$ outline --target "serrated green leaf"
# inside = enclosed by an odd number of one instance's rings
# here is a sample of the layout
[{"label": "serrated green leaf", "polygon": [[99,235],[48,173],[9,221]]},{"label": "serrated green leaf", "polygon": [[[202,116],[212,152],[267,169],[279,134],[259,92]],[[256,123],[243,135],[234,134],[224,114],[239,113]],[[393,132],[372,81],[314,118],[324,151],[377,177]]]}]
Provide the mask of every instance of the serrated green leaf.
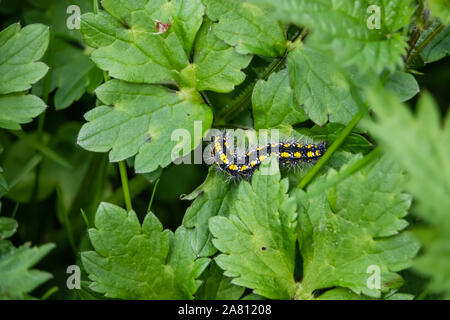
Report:
[{"label": "serrated green leaf", "polygon": [[401,101],[406,101],[414,97],[420,90],[419,86],[415,78],[412,74],[404,72],[399,71],[395,71],[388,77],[385,84],[385,88],[390,91],[395,93]]},{"label": "serrated green leaf", "polygon": [[[98,48],[92,53],[91,58],[102,69],[108,71],[111,76],[131,82],[144,83],[176,83],[183,85],[180,75],[181,70],[188,66],[190,53],[196,34],[201,25],[204,8],[200,0],[189,1],[177,0],[169,2],[165,0],[147,1],[130,3],[123,1],[103,1],[103,6],[106,11],[102,11],[97,14],[87,13],[82,16],[82,32],[87,43],[91,46]],[[164,32],[158,32],[157,23],[170,23],[170,27]]]},{"label": "serrated green leaf", "polygon": [[[271,4],[278,17],[282,20],[292,22],[301,26],[306,26],[312,30],[312,35],[308,39],[308,43],[333,52],[337,61],[346,66],[356,64],[362,71],[374,70],[377,74],[385,68],[392,70],[403,63],[402,56],[406,53],[407,37],[400,31],[409,24],[412,15],[415,9],[411,0],[338,0],[334,1],[322,0],[282,0],[275,3],[270,0],[264,0],[263,3]],[[375,17],[376,12],[368,10],[370,6],[377,6],[379,10],[380,25],[378,30],[372,23],[371,16]],[[371,29],[367,26],[371,24]]]},{"label": "serrated green leaf", "polygon": [[39,97],[32,95],[12,94],[8,95],[0,96],[0,127],[15,130],[19,130],[21,124],[30,122],[35,117],[43,112],[47,106]]},{"label": "serrated green leaf", "polygon": [[296,100],[299,104],[304,105],[304,109],[309,118],[317,124],[322,125],[328,121],[345,124],[355,115],[358,109],[351,95],[349,86],[344,77],[332,63],[329,58],[318,51],[304,45],[295,49],[288,54],[288,66],[290,82],[293,88]]},{"label": "serrated green leaf", "polygon": [[423,95],[419,98],[417,117],[413,116],[408,106],[401,104],[395,96],[370,92],[369,100],[374,109],[378,121],[375,123],[367,122],[370,131],[386,151],[407,170],[410,178],[405,187],[414,195],[417,202],[417,208],[414,213],[430,224],[429,230],[419,233],[421,239],[424,243],[424,254],[420,256],[416,262],[416,269],[431,278],[430,288],[434,291],[443,293],[450,298],[450,236],[450,200],[448,196],[450,188],[450,168],[449,164],[450,150],[448,142],[450,138],[450,119],[448,115],[442,127],[438,109],[432,97],[428,94]]},{"label": "serrated green leaf", "polygon": [[108,297],[130,299],[192,299],[200,284],[200,280],[196,280],[209,263],[209,259],[205,258],[197,259],[190,245],[189,237],[184,227],[179,227],[174,234],[168,230],[164,230],[158,219],[151,213],[147,214],[141,226],[134,211],[127,212],[123,209],[112,204],[102,203],[98,208],[95,219],[95,228],[89,230],[89,236],[95,251],[82,252],[82,258],[83,264],[92,282],[89,288]]},{"label": "serrated green leaf", "polygon": [[9,241],[3,240],[13,235],[17,228],[17,223],[14,219],[1,217],[0,218],[0,299],[24,299],[26,294],[30,292],[43,283],[52,278],[52,275],[49,273],[30,268],[36,264],[56,246],[50,243],[37,247],[31,247],[30,243],[26,243],[16,249]]},{"label": "serrated green leaf", "polygon": [[43,63],[38,61],[43,55],[47,48],[49,40],[49,34],[48,27],[38,24],[29,25],[21,29],[19,23],[11,25],[0,32],[0,127],[8,129],[16,130],[20,129],[20,124],[30,122],[33,118],[41,113],[46,107],[45,103],[38,97],[31,95],[27,95],[21,92],[27,90],[47,73],[48,67]]},{"label": "serrated green leaf", "polygon": [[302,106],[297,103],[294,98],[294,94],[292,88],[290,87],[288,71],[285,69],[277,73],[272,74],[267,81],[259,80],[256,84],[252,96],[252,101],[254,125],[255,129],[271,128],[281,125],[291,125],[302,122],[308,119]]},{"label": "serrated green leaf", "polygon": [[209,170],[209,174],[203,184],[190,194],[181,198],[184,200],[195,200],[186,211],[183,220],[183,225],[192,233],[191,240],[191,244],[194,251],[198,256],[211,256],[217,251],[211,242],[212,237],[208,227],[208,221],[210,217],[221,215],[228,215],[231,205],[235,200],[237,190],[236,185],[228,181],[224,174],[212,166]]},{"label": "serrated green leaf", "polygon": [[286,37],[283,28],[274,17],[270,9],[260,4],[258,5],[244,1],[232,0],[223,1],[219,0],[202,0],[206,7],[206,13],[211,20],[219,22],[213,26],[213,30],[216,35],[227,43],[236,47],[237,52],[244,54],[256,54],[269,57],[279,57],[283,55],[286,47]]},{"label": "serrated green leaf", "polygon": [[252,184],[242,180],[239,186],[236,200],[230,209],[229,217],[220,216],[212,217],[209,221],[209,228],[214,237],[213,244],[222,253],[214,259],[220,267],[225,270],[224,275],[228,276],[233,278],[232,283],[253,289],[255,293],[273,299],[288,299],[293,297],[295,291],[294,268],[296,238],[295,229],[296,223],[295,200],[287,196],[288,186],[287,179],[281,180],[276,159],[271,156],[270,161],[266,161],[252,179]]},{"label": "serrated green leaf", "polygon": [[[394,161],[384,158],[369,166],[364,168],[324,193],[309,196],[309,193],[314,194],[314,187],[320,184],[324,178],[317,180],[310,185],[307,192],[296,190],[295,194],[299,208],[299,236],[300,250],[303,260],[303,277],[295,298],[310,298],[314,290],[328,288],[336,286],[350,289],[358,294],[363,294],[373,297],[380,297],[381,293],[397,288],[402,284],[402,279],[396,272],[409,267],[419,248],[418,242],[408,232],[401,232],[408,224],[403,218],[407,213],[411,200],[410,196],[401,192],[405,178]],[[368,268],[374,265],[380,272],[380,288],[369,287],[367,282],[372,273]],[[338,174],[335,170],[329,170],[326,180]],[[360,158],[356,157],[349,165]]]},{"label": "serrated green leaf", "polygon": [[196,83],[195,87],[199,90],[209,90],[217,92],[228,92],[233,90],[235,86],[243,82],[245,78],[245,74],[240,70],[248,66],[253,56],[238,54],[234,49],[218,38],[214,34],[211,30],[211,22],[206,20],[198,34],[194,51],[194,59],[195,77]]},{"label": "serrated green leaf", "polygon": [[0,33],[0,94],[5,94],[27,90],[47,73],[48,67],[43,63],[38,61],[43,55],[47,48],[49,40],[49,32],[48,27],[38,24],[28,25],[21,29],[20,24],[16,23],[9,26]]},{"label": "serrated green leaf", "polygon": [[[171,140],[172,132],[176,129],[186,129],[194,138],[194,121],[202,121],[202,134],[211,127],[212,119],[212,113],[208,107],[195,101],[189,101],[185,99],[185,91],[173,92],[160,86],[152,85],[127,83],[119,80],[112,80],[99,87],[96,91],[98,98],[107,105],[114,105],[110,107],[104,105],[97,107],[85,114],[88,123],[82,126],[78,138],[78,144],[89,151],[104,152],[111,150],[109,155],[110,161],[118,161],[126,159],[136,154],[135,167],[136,172],[152,172],[160,166],[164,167],[172,162],[171,153],[179,142]],[[197,141],[190,140],[181,142],[191,151],[201,142],[201,137],[197,137]]]}]

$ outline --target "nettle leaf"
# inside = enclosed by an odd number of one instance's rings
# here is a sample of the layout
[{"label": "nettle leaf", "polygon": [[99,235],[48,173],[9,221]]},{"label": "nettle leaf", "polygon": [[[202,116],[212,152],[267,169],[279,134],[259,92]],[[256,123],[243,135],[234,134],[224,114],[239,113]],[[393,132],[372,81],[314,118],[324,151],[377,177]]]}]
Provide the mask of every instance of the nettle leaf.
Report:
[{"label": "nettle leaf", "polygon": [[[264,0],[263,3],[271,4],[280,19],[310,28],[313,33],[308,39],[308,43],[334,52],[337,61],[345,65],[358,65],[361,71],[372,70],[379,74],[384,68],[391,70],[403,63],[402,56],[406,53],[407,39],[402,29],[408,25],[415,8],[412,4],[412,0],[339,0],[335,1],[319,0],[280,0],[275,3],[269,0]],[[376,25],[377,14],[380,22],[378,29]],[[378,6],[374,10],[371,6]]]},{"label": "nettle leaf", "polygon": [[231,283],[231,278],[224,276],[223,270],[218,267],[216,263],[211,263],[208,269],[202,274],[203,284],[198,290],[195,296],[195,299],[200,300],[238,300],[243,294],[245,290],[245,287],[237,286]]},{"label": "nettle leaf", "polygon": [[406,169],[410,178],[405,186],[415,197],[417,208],[414,213],[429,223],[429,227],[418,233],[424,245],[424,254],[419,257],[415,265],[416,269],[431,278],[430,289],[436,292],[444,293],[446,297],[450,297],[450,221],[449,217],[450,209],[450,200],[448,196],[450,188],[450,166],[448,160],[450,156],[450,147],[448,143],[450,136],[450,118],[448,114],[442,127],[438,108],[434,100],[428,93],[424,94],[419,98],[417,116],[413,117],[409,106],[400,103],[397,97],[390,95],[381,95],[370,92],[369,99],[378,120],[376,123],[366,122],[367,126],[380,143],[381,147],[388,151],[391,156]]},{"label": "nettle leaf", "polygon": [[210,167],[208,175],[203,184],[190,194],[183,197],[182,200],[194,200],[192,204],[187,209],[183,219],[183,224],[191,234],[191,245],[197,256],[212,256],[217,250],[211,242],[212,236],[209,230],[208,223],[209,218],[220,215],[228,215],[230,211],[230,207],[235,200],[237,193],[236,185],[228,181],[224,174],[217,169],[214,165]]},{"label": "nettle leaf", "polygon": [[234,0],[220,1],[222,0],[202,0],[206,7],[206,13],[211,20],[219,22],[213,25],[213,30],[216,35],[227,43],[236,47],[236,51],[243,54],[255,54],[270,57],[282,57],[285,51],[287,40],[282,26],[273,15],[271,9],[266,6],[259,4],[255,4],[244,1]]},{"label": "nettle leaf", "polygon": [[271,156],[270,161],[266,161],[252,178],[252,184],[246,181],[240,183],[235,201],[230,209],[229,217],[220,216],[212,217],[209,221],[209,227],[215,239],[212,239],[214,246],[222,253],[214,259],[220,267],[225,270],[224,275],[233,278],[232,283],[253,289],[255,293],[273,299],[288,299],[293,297],[295,291],[294,266],[296,239],[296,210],[295,199],[287,196],[288,186],[287,178],[280,181],[280,175],[276,159]]},{"label": "nettle leaf", "polygon": [[29,25],[21,29],[20,24],[16,23],[9,26],[0,33],[0,127],[11,129],[20,129],[20,124],[30,122],[32,118],[38,115],[45,110],[46,106],[44,102],[36,96],[23,94],[23,91],[30,89],[32,84],[36,82],[43,77],[47,73],[48,67],[43,63],[38,61],[44,54],[47,48],[49,40],[49,32],[48,27],[40,24],[35,24]]},{"label": "nettle leaf", "polygon": [[303,45],[296,48],[289,53],[287,59],[290,81],[293,88],[296,100],[299,104],[304,105],[304,109],[309,118],[317,124],[322,125],[328,121],[345,124],[356,114],[358,108],[350,93],[350,88],[345,78],[333,64],[328,57],[317,50],[307,46]]},{"label": "nettle leaf", "polygon": [[[394,162],[384,157],[375,163],[359,171],[325,192],[314,192],[315,187],[338,174],[335,170],[330,169],[326,178],[322,177],[309,186],[307,192],[300,190],[294,191],[300,211],[298,222],[300,251],[303,259],[303,278],[297,292],[297,298],[311,298],[314,290],[336,287],[348,288],[358,294],[363,294],[373,297],[379,297],[384,293],[401,286],[403,279],[396,273],[412,265],[412,260],[420,247],[413,236],[406,232],[401,232],[408,224],[403,218],[406,214],[411,202],[411,197],[401,192],[405,177]],[[374,274],[374,270],[379,270],[381,288],[369,287],[369,277]],[[361,157],[357,156],[347,165],[349,166]],[[341,171],[348,167],[343,165]]]},{"label": "nettle leaf", "polygon": [[[106,104],[95,108],[87,113],[85,117],[88,122],[81,129],[78,138],[78,143],[84,148],[91,151],[104,152],[111,150],[109,155],[110,161],[120,161],[128,158],[136,154],[135,167],[136,172],[152,172],[160,166],[164,167],[172,162],[172,150],[180,143],[176,141],[172,141],[171,136],[174,129],[179,128],[186,129],[192,138],[188,141],[182,141],[183,146],[182,151],[188,150],[179,157],[183,157],[201,142],[201,136],[194,141],[194,121],[202,121],[202,135],[212,125],[212,113],[209,107],[195,100],[188,97],[189,93],[182,91],[175,92],[160,86],[143,84],[134,84],[116,80],[111,80],[96,89],[96,93],[100,101]],[[112,105],[115,107],[109,107],[105,105]]]},{"label": "nettle leaf", "polygon": [[179,227],[174,234],[168,230],[164,230],[161,224],[154,214],[149,211],[141,225],[135,213],[107,203],[101,203],[95,217],[95,228],[89,229],[89,236],[95,251],[88,251],[81,254],[83,264],[92,282],[89,287],[96,292],[103,293],[106,297],[129,299],[192,299],[194,294],[202,282],[197,279],[209,263],[209,258],[197,258],[190,245],[189,237],[184,227]]},{"label": "nettle leaf", "polygon": [[0,299],[23,299],[27,297],[27,294],[43,283],[52,278],[52,275],[49,273],[30,268],[36,264],[54,248],[54,244],[49,243],[38,247],[31,247],[30,243],[26,243],[19,247],[15,247],[6,239],[12,236],[16,232],[18,224],[15,220],[10,218],[0,217]]},{"label": "nettle leaf", "polygon": [[285,69],[271,75],[267,81],[259,80],[256,84],[252,96],[252,102],[254,125],[254,129],[270,128],[282,125],[291,125],[302,122],[308,119],[302,106],[297,103],[294,98],[294,94],[289,82],[289,78],[288,71]]},{"label": "nettle leaf", "polygon": [[253,56],[239,54],[231,47],[214,35],[211,29],[212,22],[206,21],[199,32],[194,50],[194,58],[195,78],[196,82],[195,87],[199,90],[209,90],[219,92],[228,92],[233,90],[235,85],[242,83],[245,78],[245,74],[240,70],[248,66]]}]

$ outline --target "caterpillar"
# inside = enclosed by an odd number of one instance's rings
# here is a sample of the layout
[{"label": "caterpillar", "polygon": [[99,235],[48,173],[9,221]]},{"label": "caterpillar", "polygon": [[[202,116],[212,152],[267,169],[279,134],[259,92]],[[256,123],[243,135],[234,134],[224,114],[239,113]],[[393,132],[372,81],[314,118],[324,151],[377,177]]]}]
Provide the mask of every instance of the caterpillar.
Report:
[{"label": "caterpillar", "polygon": [[317,144],[311,143],[307,143],[303,144],[297,141],[288,141],[276,143],[272,143],[260,146],[245,153],[241,152],[236,152],[231,146],[233,145],[227,137],[223,135],[219,135],[214,137],[211,147],[211,155],[214,159],[214,162],[221,171],[232,177],[251,177],[261,164],[263,160],[272,154],[276,155],[281,166],[289,166],[293,167],[303,163],[310,163],[319,159],[327,151],[327,142],[322,142]]}]

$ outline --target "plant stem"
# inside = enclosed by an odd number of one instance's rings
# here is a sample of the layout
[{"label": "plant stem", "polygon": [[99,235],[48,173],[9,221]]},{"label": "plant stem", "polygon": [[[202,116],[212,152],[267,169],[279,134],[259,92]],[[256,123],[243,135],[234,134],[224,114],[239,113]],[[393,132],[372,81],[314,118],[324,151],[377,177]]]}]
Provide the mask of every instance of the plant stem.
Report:
[{"label": "plant stem", "polygon": [[158,178],[155,182],[152,193],[150,201],[148,206],[147,213],[150,212],[153,200],[155,195],[156,189],[160,179]]},{"label": "plant stem", "polygon": [[99,5],[98,0],[93,0],[93,11],[96,15],[98,13],[99,9]]},{"label": "plant stem", "polygon": [[358,112],[352,119],[349,123],[340,133],[337,138],[322,157],[319,160],[316,164],[303,178],[300,182],[297,188],[302,189],[307,185],[322,168],[325,164],[331,157],[335,151],[339,148],[346,138],[352,131],[354,127],[358,124],[366,112],[366,108],[360,108]]},{"label": "plant stem", "polygon": [[133,210],[132,209],[131,198],[129,190],[127,173],[125,161],[120,161],[118,164],[119,168],[122,185],[124,196],[125,203],[127,211]]}]

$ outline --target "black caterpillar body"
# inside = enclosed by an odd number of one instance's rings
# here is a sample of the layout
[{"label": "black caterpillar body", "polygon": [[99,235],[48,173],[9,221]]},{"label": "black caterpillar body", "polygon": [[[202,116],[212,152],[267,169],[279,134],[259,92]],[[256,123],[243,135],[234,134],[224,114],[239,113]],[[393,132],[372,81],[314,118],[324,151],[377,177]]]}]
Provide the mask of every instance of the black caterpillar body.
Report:
[{"label": "black caterpillar body", "polygon": [[314,144],[310,143],[304,144],[297,142],[283,142],[261,146],[244,154],[236,152],[230,148],[231,145],[226,136],[216,136],[211,147],[211,155],[214,159],[214,161],[220,170],[233,177],[250,177],[257,170],[263,160],[272,154],[276,155],[281,165],[288,166],[295,166],[304,163],[310,163],[320,158],[327,151],[327,143],[323,142],[318,144]]}]

